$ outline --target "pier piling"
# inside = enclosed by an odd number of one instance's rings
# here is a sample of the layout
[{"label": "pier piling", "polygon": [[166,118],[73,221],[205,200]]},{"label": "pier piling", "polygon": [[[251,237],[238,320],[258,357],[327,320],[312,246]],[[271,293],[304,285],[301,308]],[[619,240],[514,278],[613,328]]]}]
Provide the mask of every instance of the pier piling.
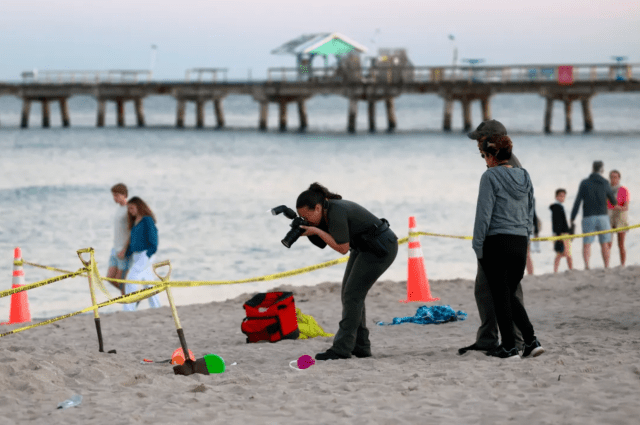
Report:
[{"label": "pier piling", "polygon": [[29,99],[23,99],[23,103],[21,119],[21,128],[28,128],[31,105],[31,100]]},{"label": "pier piling", "polygon": [[263,131],[267,130],[268,110],[268,101],[261,101],[260,104],[259,128],[259,129]]},{"label": "pier piling", "polygon": [[117,126],[120,127],[124,127],[125,125],[125,115],[124,100],[122,99],[118,99],[116,100],[117,108]]},{"label": "pier piling", "polygon": [[287,123],[287,102],[284,100],[280,100],[279,103],[279,130],[282,131],[286,131]]},{"label": "pier piling", "polygon": [[565,132],[567,133],[571,133],[572,129],[572,103],[571,99],[566,99],[564,100],[565,112]]},{"label": "pier piling", "polygon": [[357,100],[352,98],[349,100],[348,123],[348,132],[353,133],[355,133],[356,129],[357,109],[358,107]]},{"label": "pier piling", "polygon": [[59,99],[59,104],[61,115],[62,123],[63,127],[69,127],[70,125],[70,117],[67,98],[63,98]]},{"label": "pier piling", "polygon": [[443,127],[443,131],[451,131],[452,118],[453,106],[453,99],[451,98],[445,98],[444,110]]},{"label": "pier piling", "polygon": [[49,103],[48,99],[43,99],[41,100],[42,108],[42,127],[45,128],[49,128],[50,126],[50,110]]},{"label": "pier piling", "polygon": [[97,108],[97,121],[96,123],[97,127],[104,127],[105,123],[106,105],[106,101],[102,99],[98,99]]},{"label": "pier piling", "polygon": [[590,102],[591,96],[581,98],[582,107],[584,122],[584,132],[591,132],[593,129],[593,120],[590,106]]},{"label": "pier piling", "polygon": [[471,101],[468,99],[464,99],[460,102],[462,102],[463,122],[463,126],[464,132],[466,132],[470,131],[472,126],[471,109]]},{"label": "pier piling", "polygon": [[306,104],[305,100],[299,100],[297,101],[299,117],[300,125],[299,130],[301,131],[305,131],[308,125],[308,120],[307,115]]},{"label": "pier piling", "polygon": [[222,128],[225,124],[224,116],[223,112],[222,99],[214,99],[214,110],[216,119],[217,127],[218,128]]},{"label": "pier piling", "polygon": [[145,125],[145,119],[143,106],[143,102],[142,98],[137,98],[134,100],[136,113],[137,123],[138,127],[144,127]]},{"label": "pier piling", "polygon": [[544,131],[546,134],[550,134],[551,132],[552,117],[553,103],[553,98],[551,97],[547,97],[546,99],[546,103],[544,121]]},{"label": "pier piling", "polygon": [[376,124],[375,119],[376,121],[375,110],[375,101],[371,100],[369,101],[368,102],[368,109],[369,131],[371,132],[375,132],[376,130]]},{"label": "pier piling", "polygon": [[491,118],[491,112],[490,101],[489,97],[485,97],[481,98],[481,105],[482,111],[483,121],[490,120]]},{"label": "pier piling", "polygon": [[204,101],[202,100],[197,100],[196,103],[196,127],[199,128],[203,128],[204,126],[205,119],[204,108]]},{"label": "pier piling", "polygon": [[177,104],[176,128],[184,128],[186,103],[184,99],[178,99]]},{"label": "pier piling", "polygon": [[388,124],[388,131],[394,131],[397,125],[396,115],[395,111],[395,107],[394,98],[390,98],[392,97],[386,99],[385,103],[386,103],[387,116]]}]

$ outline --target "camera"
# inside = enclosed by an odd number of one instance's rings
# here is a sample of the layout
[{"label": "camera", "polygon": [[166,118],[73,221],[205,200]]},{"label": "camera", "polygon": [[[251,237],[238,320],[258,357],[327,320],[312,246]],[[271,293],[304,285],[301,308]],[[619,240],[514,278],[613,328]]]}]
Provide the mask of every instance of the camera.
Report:
[{"label": "camera", "polygon": [[281,241],[285,247],[290,248],[306,230],[300,228],[301,225],[310,226],[310,224],[307,220],[302,217],[297,216],[296,212],[284,205],[282,205],[271,209],[271,213],[274,215],[277,215],[281,213],[286,217],[292,220],[290,225],[292,228],[285,236]]}]

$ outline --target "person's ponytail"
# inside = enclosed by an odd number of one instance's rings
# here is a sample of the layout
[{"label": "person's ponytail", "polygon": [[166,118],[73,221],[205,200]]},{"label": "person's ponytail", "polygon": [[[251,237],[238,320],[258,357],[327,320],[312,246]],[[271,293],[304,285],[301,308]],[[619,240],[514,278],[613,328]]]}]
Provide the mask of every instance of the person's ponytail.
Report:
[{"label": "person's ponytail", "polygon": [[327,188],[320,184],[316,182],[310,185],[309,190],[315,192],[322,193],[323,197],[326,199],[342,199],[341,195],[330,192]]},{"label": "person's ponytail", "polygon": [[342,199],[341,195],[330,192],[327,188],[320,184],[316,182],[310,185],[308,189],[300,194],[296,202],[296,208],[306,207],[309,209],[314,209],[316,205],[323,204],[325,199]]}]

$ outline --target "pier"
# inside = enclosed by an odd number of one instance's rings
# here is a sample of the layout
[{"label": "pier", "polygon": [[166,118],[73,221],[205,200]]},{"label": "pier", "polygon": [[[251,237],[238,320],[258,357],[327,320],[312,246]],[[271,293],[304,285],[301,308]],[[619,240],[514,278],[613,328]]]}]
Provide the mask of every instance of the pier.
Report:
[{"label": "pier", "polygon": [[436,95],[443,99],[442,131],[451,131],[453,102],[461,102],[464,132],[473,128],[471,102],[481,102],[482,120],[491,119],[491,98],[496,95],[511,93],[532,94],[544,97],[546,106],[542,116],[542,128],[545,133],[551,133],[551,120],[554,103],[560,102],[564,105],[566,133],[574,130],[571,116],[573,103],[580,101],[586,133],[595,129],[590,100],[595,94],[604,93],[640,92],[640,64],[615,64],[552,65],[536,65],[437,67],[398,66],[361,68],[345,70],[339,67],[308,68],[303,72],[298,68],[269,68],[266,81],[228,81],[225,68],[203,68],[188,70],[183,81],[154,81],[149,71],[122,70],[110,71],[52,71],[36,73],[23,73],[22,83],[0,83],[0,96],[16,96],[22,100],[21,128],[28,128],[31,104],[39,101],[42,105],[42,128],[50,127],[50,103],[59,103],[63,128],[72,125],[67,102],[70,97],[81,95],[93,96],[97,101],[96,127],[104,127],[107,101],[117,104],[117,126],[125,127],[124,102],[134,102],[137,127],[145,127],[144,99],[149,96],[171,96],[177,100],[176,127],[184,128],[187,102],[196,103],[196,127],[205,128],[205,102],[213,102],[216,128],[225,127],[223,100],[230,95],[252,96],[259,109],[258,129],[266,131],[269,104],[277,105],[279,112],[278,129],[287,131],[287,104],[297,104],[301,132],[308,127],[306,100],[317,95],[337,95],[348,99],[346,131],[355,132],[359,101],[368,103],[368,131],[377,131],[375,107],[379,102],[386,108],[387,130],[392,131],[398,126],[394,99],[403,94]]}]

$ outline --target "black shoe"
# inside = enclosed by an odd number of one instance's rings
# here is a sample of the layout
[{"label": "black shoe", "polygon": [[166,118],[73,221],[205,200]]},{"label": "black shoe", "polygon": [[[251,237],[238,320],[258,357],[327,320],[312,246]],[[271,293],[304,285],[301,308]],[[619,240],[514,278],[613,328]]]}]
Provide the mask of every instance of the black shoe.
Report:
[{"label": "black shoe", "polygon": [[315,359],[316,360],[322,361],[329,360],[346,359],[350,357],[351,356],[342,356],[330,349],[329,349],[325,352],[316,354]]},{"label": "black shoe", "polygon": [[480,346],[477,345],[477,343],[475,343],[471,345],[470,346],[461,348],[458,350],[458,354],[461,355],[465,354],[468,351],[491,351],[491,349],[484,348]]},{"label": "black shoe", "polygon": [[522,357],[526,358],[527,357],[537,357],[545,352],[545,350],[541,345],[537,338],[533,338],[535,339],[529,344],[525,344],[524,347]]},{"label": "black shoe", "polygon": [[372,357],[372,354],[370,350],[365,349],[358,347],[357,347],[350,353],[353,355],[358,358],[363,358]]},{"label": "black shoe", "polygon": [[506,359],[520,359],[520,357],[517,348],[513,347],[513,348],[509,350],[506,349],[501,345],[495,349],[488,352],[485,355],[495,357]]}]

